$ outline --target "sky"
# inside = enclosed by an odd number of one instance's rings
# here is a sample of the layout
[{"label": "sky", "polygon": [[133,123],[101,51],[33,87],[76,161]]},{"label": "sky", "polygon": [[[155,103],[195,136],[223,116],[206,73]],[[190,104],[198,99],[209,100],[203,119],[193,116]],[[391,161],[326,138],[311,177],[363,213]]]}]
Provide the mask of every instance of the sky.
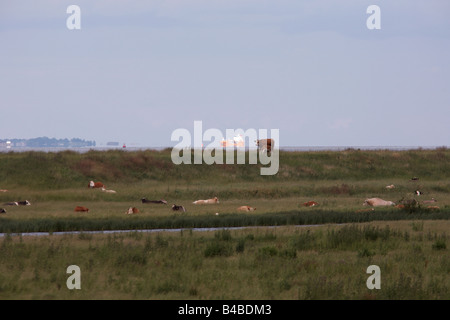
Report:
[{"label": "sky", "polygon": [[[203,130],[217,129],[225,134],[227,129],[279,129],[279,146],[450,146],[450,0],[347,0],[161,0],[139,1],[99,0],[95,1],[69,0],[5,0],[0,3],[0,139],[41,137],[95,140],[98,147],[112,141],[140,147],[168,147],[178,143],[170,138],[175,129],[183,128],[194,133],[194,121],[202,121]],[[80,29],[68,29],[67,20],[74,21],[67,9],[71,4],[80,7]],[[375,21],[367,9],[371,4],[380,7],[379,29],[368,29],[366,20]]]}]

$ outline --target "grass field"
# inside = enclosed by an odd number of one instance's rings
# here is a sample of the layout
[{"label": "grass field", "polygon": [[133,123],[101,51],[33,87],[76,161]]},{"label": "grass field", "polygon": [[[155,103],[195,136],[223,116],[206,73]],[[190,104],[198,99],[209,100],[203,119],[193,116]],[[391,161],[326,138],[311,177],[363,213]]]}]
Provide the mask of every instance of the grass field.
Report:
[{"label": "grass field", "polygon": [[[20,153],[0,153],[0,190],[0,206],[8,211],[0,216],[0,243],[0,299],[265,299],[446,299],[450,298],[448,240],[450,209],[450,149],[440,148],[435,150],[373,151],[348,150],[340,152],[280,152],[280,171],[275,176],[260,176],[259,165],[173,165],[169,150],[125,152],[117,151],[77,153],[68,151],[55,153],[28,152]],[[403,209],[390,207],[362,213],[364,199],[378,197],[395,202],[416,199],[419,204]],[[153,234],[149,233],[91,234],[88,230],[134,230],[155,228],[188,228],[183,232]],[[68,290],[66,268],[72,264],[80,266],[82,273],[82,290]],[[368,290],[366,269],[371,263],[381,267],[382,290]],[[85,231],[78,235],[29,237],[12,234],[25,232],[51,231]],[[240,226],[261,226],[256,229],[198,232],[188,230],[199,227],[235,227]],[[87,188],[89,180],[100,181],[118,193],[110,194]],[[193,200],[219,197],[220,204],[197,206]],[[141,197],[167,200],[169,205],[141,204]],[[24,200],[31,201],[31,206],[1,206],[5,202]],[[240,213],[235,209],[243,204],[258,208],[253,213]],[[429,209],[423,200],[437,199],[438,210]],[[185,205],[187,213],[172,212],[171,204]],[[89,207],[89,213],[77,213],[72,210],[78,205]],[[124,215],[130,205],[141,210],[137,215]],[[318,202],[318,207],[307,208],[301,204],[311,200]],[[304,229],[296,225],[322,225]],[[416,196],[414,190],[421,190],[424,195]],[[385,189],[392,183],[395,189]]]},{"label": "grass field", "polygon": [[[104,235],[84,233],[77,235],[30,237],[7,236],[0,240],[0,299],[259,299],[450,299],[450,257],[447,246],[450,221],[424,221],[374,222],[369,223],[300,228],[296,227],[258,228],[204,232],[181,231],[173,233],[164,232],[156,234],[137,232]],[[69,290],[65,284],[69,276],[65,269],[70,265],[79,265],[81,290]],[[369,276],[367,269],[372,264],[380,267],[381,289],[367,289],[366,282]]]}]

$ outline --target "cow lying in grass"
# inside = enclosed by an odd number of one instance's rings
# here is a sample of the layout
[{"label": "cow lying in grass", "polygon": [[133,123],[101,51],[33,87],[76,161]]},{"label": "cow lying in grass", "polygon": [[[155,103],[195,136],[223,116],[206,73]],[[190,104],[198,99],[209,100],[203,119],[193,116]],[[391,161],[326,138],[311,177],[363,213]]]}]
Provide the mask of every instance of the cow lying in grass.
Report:
[{"label": "cow lying in grass", "polygon": [[313,201],[309,201],[304,203],[303,202],[303,206],[310,207],[319,205],[317,202]]},{"label": "cow lying in grass", "polygon": [[146,198],[142,198],[141,201],[143,203],[147,203],[162,204],[167,204],[167,201],[162,199],[160,200],[147,200]]},{"label": "cow lying in grass", "polygon": [[182,206],[180,206],[173,204],[172,209],[174,211],[180,211],[180,210],[184,212],[186,212],[186,209]]},{"label": "cow lying in grass", "polygon": [[141,212],[135,207],[131,207],[124,213],[126,214],[130,214],[128,215],[132,214],[135,214]]},{"label": "cow lying in grass", "polygon": [[90,181],[88,187],[91,188],[106,188],[106,187],[103,183],[99,182]]},{"label": "cow lying in grass", "polygon": [[76,212],[89,212],[89,209],[85,207],[81,206],[76,206],[74,210]]},{"label": "cow lying in grass", "polygon": [[380,206],[394,206],[395,204],[395,203],[391,201],[387,201],[379,198],[369,198],[364,201],[363,205],[368,206],[375,206],[373,207]]},{"label": "cow lying in grass", "polygon": [[27,200],[23,200],[25,201],[21,201],[9,202],[3,204],[5,205],[13,206],[26,205],[31,205],[31,203]]},{"label": "cow lying in grass", "polygon": [[101,190],[106,193],[117,193],[115,190],[107,189],[103,187],[102,186]]},{"label": "cow lying in grass", "polygon": [[219,201],[217,197],[213,197],[215,198],[204,200],[198,200],[193,202],[193,204],[212,204],[219,203]]},{"label": "cow lying in grass", "polygon": [[254,211],[256,210],[256,208],[248,206],[241,206],[236,209],[240,211],[247,211],[245,212]]}]

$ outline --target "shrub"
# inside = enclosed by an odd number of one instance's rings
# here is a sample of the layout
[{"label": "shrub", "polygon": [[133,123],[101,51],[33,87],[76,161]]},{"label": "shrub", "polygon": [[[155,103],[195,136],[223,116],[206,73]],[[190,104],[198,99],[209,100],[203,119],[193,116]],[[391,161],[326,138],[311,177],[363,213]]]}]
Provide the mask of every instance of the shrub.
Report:
[{"label": "shrub", "polygon": [[230,246],[218,241],[214,241],[207,245],[207,246],[204,252],[204,256],[206,257],[225,256],[230,256],[231,254]]},{"label": "shrub", "polygon": [[445,250],[446,248],[446,244],[445,240],[441,239],[436,240],[433,244],[432,247],[433,250]]},{"label": "shrub", "polygon": [[274,247],[263,247],[258,250],[258,255],[263,256],[270,256],[268,257],[276,256],[278,254],[278,250]]},{"label": "shrub", "polygon": [[405,211],[409,213],[414,213],[418,212],[421,208],[420,203],[415,199],[406,199],[403,198],[397,202],[398,205],[402,205],[401,210]]},{"label": "shrub", "polygon": [[363,243],[365,241],[375,241],[380,238],[385,241],[388,240],[391,234],[390,230],[387,226],[385,229],[380,229],[377,227],[370,226],[366,226],[363,228],[354,225],[352,226],[345,226],[338,230],[333,230],[328,232],[327,237],[327,246],[330,248],[341,248],[350,247],[355,244]]},{"label": "shrub", "polygon": [[231,232],[229,230],[225,229],[218,231],[215,234],[215,238],[218,240],[228,241],[232,239]]},{"label": "shrub", "polygon": [[236,245],[235,249],[237,253],[240,253],[244,252],[245,246],[245,239],[240,239]]},{"label": "shrub", "polygon": [[370,249],[364,248],[358,251],[358,257],[362,258],[365,257],[370,257],[376,254],[375,253],[375,252],[368,250]]}]

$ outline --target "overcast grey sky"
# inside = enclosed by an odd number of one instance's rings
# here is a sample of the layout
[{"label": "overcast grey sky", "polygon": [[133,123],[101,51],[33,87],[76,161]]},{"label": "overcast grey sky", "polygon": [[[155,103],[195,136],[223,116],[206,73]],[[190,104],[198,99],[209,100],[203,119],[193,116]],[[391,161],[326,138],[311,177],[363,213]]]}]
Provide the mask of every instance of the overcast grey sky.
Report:
[{"label": "overcast grey sky", "polygon": [[[161,0],[155,1],[5,0],[0,3],[0,139],[46,137],[96,140],[98,146],[110,141],[150,147],[172,146],[171,133],[179,127],[193,131],[194,120],[202,120],[204,129],[217,128],[225,134],[226,129],[279,129],[281,146],[450,146],[450,1],[446,0],[369,0],[336,1],[288,0]],[[73,4],[81,7],[81,30],[69,30],[66,25],[68,6]],[[381,12],[381,30],[369,30],[366,25],[368,5],[379,5]]]}]

